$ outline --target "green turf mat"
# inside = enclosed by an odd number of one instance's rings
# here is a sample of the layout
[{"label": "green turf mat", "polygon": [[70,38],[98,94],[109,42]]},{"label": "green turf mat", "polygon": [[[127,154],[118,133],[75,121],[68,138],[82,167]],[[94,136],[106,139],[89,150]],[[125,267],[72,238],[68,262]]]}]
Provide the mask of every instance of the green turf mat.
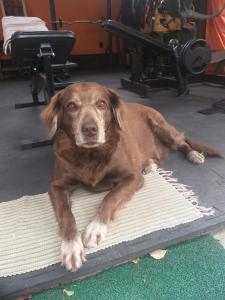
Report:
[{"label": "green turf mat", "polygon": [[[165,257],[160,260],[156,260],[147,256],[140,260],[139,264],[128,263],[118,266],[87,279],[69,284],[62,285],[57,288],[33,295],[33,300],[62,300],[66,299],[89,300],[145,300],[149,299],[154,300],[202,300],[225,300],[225,250],[219,243],[210,236],[206,236],[201,238],[183,243],[169,248]],[[69,297],[63,294],[63,289],[74,291],[74,295]]]}]

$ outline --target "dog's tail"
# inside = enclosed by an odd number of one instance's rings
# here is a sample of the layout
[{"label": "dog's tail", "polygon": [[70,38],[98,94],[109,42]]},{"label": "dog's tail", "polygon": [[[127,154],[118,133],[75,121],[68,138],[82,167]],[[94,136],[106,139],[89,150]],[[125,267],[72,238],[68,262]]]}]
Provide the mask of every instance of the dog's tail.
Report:
[{"label": "dog's tail", "polygon": [[208,156],[222,158],[224,159],[224,156],[218,151],[205,145],[198,143],[194,141],[193,141],[187,137],[185,137],[185,141],[192,149],[204,154],[206,156]]}]

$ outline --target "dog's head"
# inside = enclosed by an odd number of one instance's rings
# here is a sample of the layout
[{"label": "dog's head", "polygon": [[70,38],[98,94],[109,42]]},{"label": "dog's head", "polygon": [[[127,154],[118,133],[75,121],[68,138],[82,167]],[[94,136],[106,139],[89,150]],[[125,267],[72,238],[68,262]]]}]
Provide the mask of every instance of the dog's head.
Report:
[{"label": "dog's head", "polygon": [[114,124],[120,130],[122,126],[120,115],[122,103],[122,100],[119,95],[112,90],[96,83],[78,83],[69,86],[63,90],[54,95],[47,106],[42,112],[41,116],[48,129],[50,138],[54,136],[58,128],[63,129],[73,137],[77,146],[88,148],[91,148],[99,146],[105,143],[107,131]]}]

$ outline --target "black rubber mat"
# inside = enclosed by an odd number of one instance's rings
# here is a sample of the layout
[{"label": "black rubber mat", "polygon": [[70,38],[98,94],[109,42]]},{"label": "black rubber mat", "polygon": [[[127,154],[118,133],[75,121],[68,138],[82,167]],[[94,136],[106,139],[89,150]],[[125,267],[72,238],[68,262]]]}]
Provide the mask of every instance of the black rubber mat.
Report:
[{"label": "black rubber mat", "polygon": [[218,101],[214,103],[213,103],[211,107],[206,109],[200,110],[198,112],[206,115],[210,115],[216,113],[225,113],[225,99],[223,99]]},{"label": "black rubber mat", "polygon": [[[76,273],[69,273],[58,265],[21,275],[4,278],[0,278],[0,299],[13,299],[18,296],[44,289],[61,282],[74,280],[103,270],[112,266],[126,261],[134,257],[143,255],[153,249],[167,246],[200,235],[225,224],[225,207],[224,203],[225,187],[225,160],[209,159],[203,166],[194,166],[186,160],[178,153],[172,153],[161,166],[166,169],[174,171],[174,176],[178,178],[180,182],[189,185],[199,197],[201,205],[213,207],[216,211],[215,216],[206,218],[168,230],[163,230],[127,243],[121,244],[95,254],[90,255],[87,262],[81,270]],[[39,119],[40,108],[28,108],[15,111],[13,104],[30,100],[29,85],[27,81],[12,80],[0,82],[1,95],[0,112],[0,201],[9,201],[25,195],[32,195],[46,192],[48,180],[52,165],[53,159],[51,146],[24,151],[20,150],[20,141],[25,140],[31,140],[45,137],[46,132]],[[208,116],[197,113],[201,109],[207,108],[219,99],[223,98],[224,91],[218,88],[198,85],[191,88],[191,94],[187,96],[175,97],[175,91],[165,91],[153,93],[150,99],[142,98],[135,94],[124,90],[118,89],[125,99],[132,102],[137,102],[154,107],[164,114],[168,121],[194,139],[207,144],[216,148],[225,154],[225,114],[215,114]],[[81,81],[97,81],[115,89],[119,88],[121,74],[103,74],[81,75],[75,79]]]}]

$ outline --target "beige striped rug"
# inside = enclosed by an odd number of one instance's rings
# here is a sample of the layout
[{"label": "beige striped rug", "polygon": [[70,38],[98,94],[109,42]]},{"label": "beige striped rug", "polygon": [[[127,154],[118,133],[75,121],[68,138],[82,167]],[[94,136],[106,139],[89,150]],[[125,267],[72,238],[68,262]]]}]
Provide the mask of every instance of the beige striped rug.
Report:
[{"label": "beige striped rug", "polygon": [[[60,239],[57,233],[57,226],[47,192],[44,194],[29,196],[25,196],[19,199],[8,202],[4,202],[0,204],[0,277],[8,276],[27,272],[43,268],[56,263],[60,262]],[[92,250],[87,250],[86,254],[113,246],[122,242],[131,240],[158,230],[169,228],[201,218],[203,215],[194,194],[183,185],[177,183],[176,179],[172,177],[170,172],[166,172],[162,170],[158,170],[145,176],[145,185],[133,198],[127,208],[123,209],[115,222],[110,226],[108,235],[105,242],[99,248]],[[105,193],[97,194],[91,194],[88,192],[80,189],[75,192],[73,204],[73,212],[76,216],[77,223],[81,232],[85,229],[89,222],[93,219]],[[207,210],[203,213],[213,213]]]}]

